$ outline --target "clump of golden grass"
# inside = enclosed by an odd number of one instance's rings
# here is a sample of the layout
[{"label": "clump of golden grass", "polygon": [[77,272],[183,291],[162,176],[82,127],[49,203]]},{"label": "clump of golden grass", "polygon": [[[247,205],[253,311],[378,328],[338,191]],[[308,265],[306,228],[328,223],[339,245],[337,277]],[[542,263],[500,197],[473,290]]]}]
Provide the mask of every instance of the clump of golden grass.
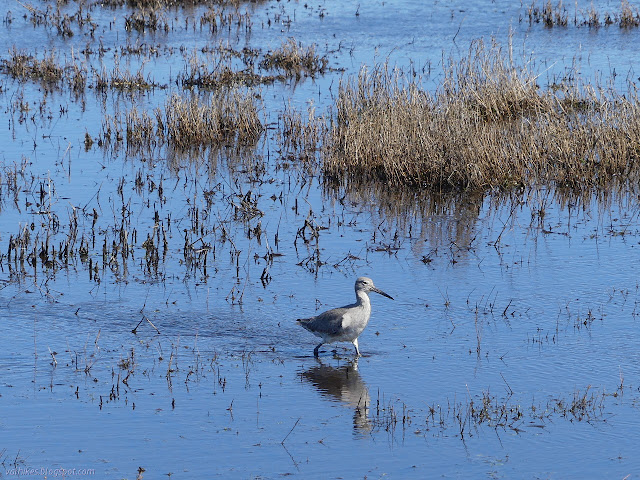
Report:
[{"label": "clump of golden grass", "polygon": [[315,46],[313,45],[305,49],[301,44],[291,38],[282,43],[281,47],[272,52],[266,54],[260,65],[263,69],[279,69],[293,75],[294,73],[298,78],[304,73],[313,76],[318,73],[322,74],[326,70],[329,60],[325,57],[321,57],[315,53]]},{"label": "clump of golden grass", "polygon": [[620,14],[618,18],[618,22],[621,28],[638,27],[640,24],[640,14],[637,8],[632,9],[627,0],[621,0],[621,10]]},{"label": "clump of golden grass", "polygon": [[225,27],[231,30],[231,26],[235,24],[237,28],[244,27],[246,31],[250,31],[252,27],[251,15],[248,12],[242,13],[238,10],[239,5],[235,5],[235,10],[228,10],[211,6],[204,12],[200,18],[200,23],[201,27],[207,25],[211,33],[215,33]]},{"label": "clump of golden grass", "polygon": [[203,102],[196,96],[192,97],[186,101],[181,97],[175,95],[170,98],[166,106],[166,130],[169,141],[178,148],[187,148],[193,145],[203,145],[227,143],[234,140],[241,144],[248,144],[256,141],[263,129],[255,99],[250,93],[246,94],[234,90],[229,93],[217,93],[211,96],[208,102]]},{"label": "clump of golden grass", "polygon": [[57,84],[64,78],[64,69],[57,64],[55,56],[53,52],[48,53],[40,60],[35,57],[24,52],[18,51],[15,47],[11,49],[10,58],[0,60],[0,71],[13,77],[20,80],[27,80],[25,79],[37,80],[45,84]]},{"label": "clump of golden grass", "polygon": [[[620,11],[614,13],[604,12],[602,22],[600,19],[600,14],[592,4],[586,11],[581,11],[579,16],[576,2],[576,12],[573,19],[574,25],[582,25],[597,28],[603,25],[608,26],[616,24],[623,28],[637,27],[640,26],[640,13],[637,8],[631,6],[627,0],[621,0],[620,5]],[[569,22],[569,13],[561,0],[554,6],[550,0],[540,6],[536,5],[536,0],[533,0],[528,9],[529,24],[537,23],[541,23],[548,27],[561,26],[566,27]]]},{"label": "clump of golden grass", "polygon": [[542,7],[537,7],[535,0],[533,1],[528,10],[529,20],[530,23],[538,23],[542,22],[546,27],[561,26],[567,26],[568,22],[568,13],[561,0],[554,6],[550,0],[544,3]]},{"label": "clump of golden grass", "polygon": [[212,89],[212,90],[240,85],[248,87],[265,84],[270,84],[276,81],[285,81],[292,76],[301,77],[303,72],[311,76],[326,71],[327,59],[316,56],[313,46],[305,50],[292,39],[284,44],[283,49],[265,55],[260,64],[261,69],[277,69],[285,72],[274,75],[264,75],[255,71],[256,58],[260,56],[259,50],[247,48],[237,51],[221,43],[217,46],[209,46],[202,48],[202,52],[209,55],[202,59],[195,50],[187,57],[184,69],[178,76],[178,83],[187,88]]},{"label": "clump of golden grass", "polygon": [[599,12],[595,9],[593,5],[591,5],[589,9],[587,11],[585,23],[587,25],[590,27],[600,27],[601,24]]},{"label": "clump of golden grass", "polygon": [[283,142],[285,148],[291,155],[308,160],[315,157],[316,152],[320,149],[324,142],[324,138],[327,132],[326,125],[326,120],[322,117],[315,117],[315,109],[312,105],[308,110],[307,118],[303,118],[303,115],[297,110],[288,105],[281,117]]},{"label": "clump of golden grass", "polygon": [[131,146],[140,147],[145,146],[149,148],[155,147],[159,141],[163,141],[163,128],[158,128],[158,124],[153,117],[146,112],[139,113],[134,105],[131,110],[126,115],[126,137],[127,145]]},{"label": "clump of golden grass", "polygon": [[110,74],[103,70],[102,74],[96,74],[96,88],[103,89],[109,86],[117,90],[132,92],[149,90],[159,85],[153,81],[147,73],[146,77],[143,71],[144,67],[143,64],[135,74],[126,69],[121,69],[119,63],[118,58],[116,58],[116,63]]},{"label": "clump of golden grass", "polygon": [[164,30],[166,33],[169,29],[167,22],[163,18],[158,8],[142,8],[125,17],[125,29],[128,31],[135,30],[139,32]]},{"label": "clump of golden grass", "polygon": [[74,62],[68,69],[68,78],[71,88],[75,93],[80,94],[84,92],[86,86],[87,78],[86,68],[79,66]]},{"label": "clump of golden grass", "polygon": [[[255,143],[261,135],[263,128],[259,113],[259,107],[254,95],[236,90],[218,91],[202,101],[197,95],[188,97],[174,95],[168,99],[164,109],[156,109],[151,116],[148,112],[139,113],[135,107],[126,114],[126,139],[127,147],[136,150],[147,150],[157,146],[169,145],[172,149],[185,150],[192,148],[212,146],[218,147],[229,144],[246,145]],[[105,144],[109,145],[114,140],[119,143],[123,138],[118,132],[122,131],[121,120],[106,116],[102,129],[102,135]]]},{"label": "clump of golden grass", "polygon": [[[20,6],[29,11],[29,21],[34,27],[38,26],[42,26],[50,28],[54,27],[59,35],[63,37],[71,37],[75,34],[71,27],[74,23],[81,28],[85,26],[85,24],[89,24],[90,30],[89,32],[92,37],[97,25],[91,19],[90,11],[93,7],[86,4],[86,2],[78,2],[78,8],[75,14],[62,13],[60,8],[63,2],[56,2],[55,8],[51,5],[46,5],[46,9],[41,9],[33,6],[26,2],[17,2]],[[25,20],[28,15],[24,15]],[[9,22],[11,21],[9,16]]]},{"label": "clump of golden grass", "polygon": [[438,190],[481,190],[490,188],[545,184],[582,188],[607,185],[613,178],[628,179],[639,174],[640,144],[640,105],[634,84],[625,95],[589,85],[556,85],[554,89],[541,90],[537,84],[537,78],[527,65],[519,66],[496,43],[487,49],[481,40],[472,44],[468,56],[445,67],[443,82],[434,95],[420,89],[419,80],[383,66],[370,71],[363,69],[357,78],[341,82],[336,105],[335,120],[329,135],[323,168],[329,178],[340,179],[346,174],[351,178],[380,180],[395,186],[407,185]]},{"label": "clump of golden grass", "polygon": [[81,94],[85,91],[87,74],[85,65],[78,65],[75,60],[62,66],[58,64],[54,52],[45,53],[42,59],[39,59],[34,56],[18,50],[14,46],[10,52],[9,58],[0,60],[0,72],[8,75],[20,81],[24,81],[28,80],[37,81],[47,89],[59,87],[63,83],[67,83],[73,92],[77,94]]},{"label": "clump of golden grass", "polygon": [[245,63],[246,68],[240,69],[236,69],[232,68],[231,56],[235,55],[238,56],[243,55],[236,52],[225,51],[222,46],[215,50],[220,56],[210,69],[209,62],[200,60],[196,52],[189,57],[184,70],[178,77],[179,82],[185,87],[190,88],[197,87],[200,89],[210,89],[215,90],[220,88],[231,87],[242,85],[250,87],[261,84],[272,84],[277,77],[271,76],[262,76],[254,72],[252,62],[251,54],[241,60]]}]

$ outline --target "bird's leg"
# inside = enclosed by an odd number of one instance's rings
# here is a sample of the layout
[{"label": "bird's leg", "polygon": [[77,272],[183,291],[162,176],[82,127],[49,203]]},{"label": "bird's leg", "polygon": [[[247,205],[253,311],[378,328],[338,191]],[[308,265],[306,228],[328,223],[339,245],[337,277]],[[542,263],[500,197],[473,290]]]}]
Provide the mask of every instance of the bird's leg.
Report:
[{"label": "bird's leg", "polygon": [[319,356],[319,349],[323,344],[324,343],[320,343],[319,345],[315,347],[314,352],[314,356],[317,357]]},{"label": "bird's leg", "polygon": [[356,351],[356,355],[357,357],[361,356],[358,345],[358,340],[356,339],[358,338],[354,339],[352,343],[353,343],[354,346]]}]

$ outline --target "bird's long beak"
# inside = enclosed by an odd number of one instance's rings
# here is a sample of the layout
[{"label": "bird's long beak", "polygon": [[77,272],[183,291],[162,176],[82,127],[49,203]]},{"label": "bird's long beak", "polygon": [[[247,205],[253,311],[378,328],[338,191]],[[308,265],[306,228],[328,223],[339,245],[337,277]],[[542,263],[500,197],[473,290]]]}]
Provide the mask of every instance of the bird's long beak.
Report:
[{"label": "bird's long beak", "polygon": [[383,291],[373,286],[372,291],[382,295],[392,300],[394,300],[395,299]]}]

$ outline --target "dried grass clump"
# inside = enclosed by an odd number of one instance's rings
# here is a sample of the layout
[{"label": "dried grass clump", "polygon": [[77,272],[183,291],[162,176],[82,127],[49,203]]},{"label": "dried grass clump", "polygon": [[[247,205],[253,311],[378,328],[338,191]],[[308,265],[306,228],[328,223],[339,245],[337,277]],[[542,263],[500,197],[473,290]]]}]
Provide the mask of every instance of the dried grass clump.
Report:
[{"label": "dried grass clump", "polygon": [[[619,12],[610,12],[606,11],[601,15],[593,4],[585,10],[578,10],[576,2],[576,12],[573,18],[574,25],[596,28],[603,26],[609,26],[615,24],[622,28],[636,27],[640,26],[640,13],[637,7],[632,7],[627,0],[620,0]],[[528,8],[528,16],[530,25],[534,23],[541,23],[548,27],[561,26],[566,27],[569,22],[569,13],[561,0],[554,6],[550,0],[548,0],[541,6],[537,5],[536,0],[532,1]]]},{"label": "dried grass clump", "polygon": [[46,89],[52,89],[60,87],[63,83],[68,85],[74,93],[78,95],[83,94],[86,86],[87,76],[87,70],[85,65],[78,65],[75,58],[70,62],[62,66],[57,63],[57,59],[54,52],[45,53],[42,59],[39,59],[34,56],[18,50],[14,46],[10,52],[10,58],[0,60],[0,73],[6,74],[20,81],[30,80],[39,82]]},{"label": "dried grass clump", "polygon": [[284,147],[287,152],[289,157],[295,157],[307,160],[315,158],[316,153],[321,150],[322,146],[325,142],[325,138],[327,131],[325,118],[315,116],[315,109],[313,106],[309,107],[307,118],[304,118],[300,112],[289,105],[283,113],[281,118],[282,122],[282,134]]},{"label": "dried grass clump", "polygon": [[329,60],[325,57],[321,57],[315,53],[315,46],[313,45],[305,49],[301,44],[291,38],[282,43],[281,47],[274,51],[266,54],[264,58],[260,63],[260,67],[266,69],[277,69],[282,70],[299,78],[303,72],[313,77],[316,73],[324,74]]},{"label": "dried grass clump", "polygon": [[125,30],[130,31],[135,30],[141,33],[148,31],[154,32],[161,30],[168,32],[169,28],[168,23],[164,20],[160,8],[142,8],[137,10],[130,15],[125,16]]},{"label": "dried grass clump", "polygon": [[[237,52],[221,45],[213,50],[219,56],[213,61],[201,60],[196,52],[189,56],[183,72],[178,75],[178,82],[184,87],[211,90],[234,87],[241,85],[248,87],[264,84],[271,84],[277,79],[283,81],[285,77],[265,76],[255,73],[253,63],[256,53],[249,49],[245,49],[241,52]],[[239,58],[245,68],[234,68],[233,58]]]},{"label": "dried grass clump", "polygon": [[204,12],[200,18],[200,27],[208,26],[210,33],[214,34],[226,27],[230,30],[233,24],[239,29],[243,26],[248,33],[252,28],[252,23],[250,14],[247,12],[241,13],[238,9],[239,5],[235,5],[235,10],[228,10],[225,8],[216,8],[215,6],[211,6]]},{"label": "dried grass clump", "polygon": [[126,138],[127,149],[134,152],[147,151],[157,147],[168,146],[176,150],[187,150],[193,148],[213,146],[218,147],[226,145],[251,145],[258,141],[263,129],[256,100],[252,94],[232,90],[218,92],[203,100],[196,96],[187,97],[174,95],[168,99],[164,109],[155,109],[153,116],[146,112],[139,113],[135,107],[125,115],[126,129],[124,138],[119,132],[123,131],[121,119],[108,117],[103,121],[102,136],[104,144],[117,148],[117,144]]},{"label": "dried grass clump", "polygon": [[561,0],[553,7],[551,0],[547,0],[542,7],[537,7],[535,0],[533,1],[528,10],[529,24],[542,22],[546,27],[561,26],[567,26],[568,22],[568,13]]},{"label": "dried grass clump", "polygon": [[158,122],[146,112],[139,113],[135,106],[126,114],[126,133],[127,145],[131,147],[141,148],[145,147],[152,148],[163,141],[162,128],[158,129]]},{"label": "dried grass clump", "polygon": [[487,49],[481,40],[473,44],[467,58],[449,64],[445,69],[444,82],[433,96],[419,88],[419,81],[381,66],[371,71],[362,70],[358,78],[341,82],[336,107],[336,117],[327,142],[328,153],[324,163],[324,172],[331,178],[374,179],[395,186],[407,185],[438,190],[479,190],[491,188],[543,184],[581,188],[604,185],[616,178],[627,179],[638,176],[640,151],[640,106],[634,84],[625,96],[589,86],[567,85],[551,90],[541,91],[527,65],[518,66],[496,44]]},{"label": "dried grass clump", "polygon": [[233,141],[239,144],[248,144],[256,142],[263,130],[255,98],[250,93],[244,94],[234,90],[230,92],[217,93],[209,97],[208,102],[204,102],[195,96],[188,99],[175,95],[170,98],[165,108],[166,118],[165,123],[168,140],[174,147],[186,149],[193,146],[229,143]]},{"label": "dried grass clump", "polygon": [[632,9],[627,0],[621,0],[621,10],[619,15],[617,19],[620,26],[622,28],[638,27],[640,24],[640,13],[637,7],[635,7]]},{"label": "dried grass clump", "polygon": [[11,49],[10,58],[0,60],[0,71],[13,77],[20,80],[24,80],[28,79],[40,81],[44,84],[56,85],[64,78],[64,69],[57,64],[53,52],[46,55],[40,60],[24,52],[18,51],[15,47]]},{"label": "dried grass clump", "polygon": [[109,72],[103,67],[102,71],[94,71],[94,88],[98,91],[106,91],[110,88],[123,92],[134,93],[149,90],[161,86],[151,79],[148,73],[145,77],[143,64],[135,74],[126,69],[121,69],[119,63],[117,56],[115,68]]},{"label": "dried grass clump", "polygon": [[151,80],[149,74],[145,77],[142,67],[134,74],[127,70],[120,69],[119,63],[116,62],[116,65],[110,75],[109,85],[116,90],[134,92],[148,90],[158,86],[153,80]]}]

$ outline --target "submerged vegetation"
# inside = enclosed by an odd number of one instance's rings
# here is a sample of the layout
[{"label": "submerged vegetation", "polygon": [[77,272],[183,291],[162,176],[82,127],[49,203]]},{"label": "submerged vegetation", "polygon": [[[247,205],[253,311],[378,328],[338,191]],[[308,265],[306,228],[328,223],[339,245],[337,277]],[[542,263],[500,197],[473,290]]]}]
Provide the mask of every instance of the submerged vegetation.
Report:
[{"label": "submerged vegetation", "polygon": [[528,9],[528,14],[529,24],[540,23],[549,28],[556,27],[566,27],[571,23],[577,26],[587,26],[591,28],[597,28],[603,26],[608,26],[617,25],[621,28],[628,28],[640,26],[640,12],[637,7],[631,6],[627,0],[620,0],[619,11],[609,12],[610,11],[600,12],[594,7],[593,3],[586,9],[578,9],[578,2],[575,3],[575,10],[572,15],[565,4],[560,0],[555,4],[550,0],[538,4],[536,0],[533,0]]}]

